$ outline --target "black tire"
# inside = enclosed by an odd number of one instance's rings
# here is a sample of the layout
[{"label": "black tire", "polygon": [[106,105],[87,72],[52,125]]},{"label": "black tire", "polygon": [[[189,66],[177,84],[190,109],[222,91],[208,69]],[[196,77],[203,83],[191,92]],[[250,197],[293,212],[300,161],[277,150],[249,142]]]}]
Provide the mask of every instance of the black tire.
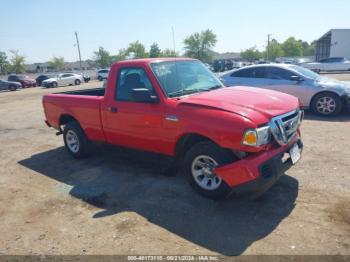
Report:
[{"label": "black tire", "polygon": [[103,78],[100,76],[98,76],[98,80],[101,81],[103,81]]},{"label": "black tire", "polygon": [[[195,167],[196,159],[197,159],[203,156],[206,156],[216,161],[218,166],[222,165],[226,163],[232,162],[232,157],[224,150],[218,146],[213,143],[208,141],[204,141],[196,144],[188,150],[189,151],[185,154],[184,163],[184,171],[186,176],[194,190],[203,196],[212,199],[217,200],[225,198],[230,194],[231,188],[222,180],[217,188],[209,190],[203,188],[195,178],[192,172],[193,166]],[[215,178],[211,180],[211,177],[209,180],[213,181]]]},{"label": "black tire", "polygon": [[[65,145],[65,146],[68,151],[73,157],[78,159],[87,157],[90,152],[90,142],[86,136],[83,130],[77,121],[70,121],[65,125],[63,133],[63,138]],[[70,147],[70,137],[72,134],[75,135],[78,142],[78,146],[77,150],[73,150],[71,145]]]},{"label": "black tire", "polygon": [[58,86],[57,82],[52,82],[51,86],[54,88],[56,88]]},{"label": "black tire", "polygon": [[[340,97],[336,94],[328,92],[324,92],[315,96],[312,101],[311,107],[313,112],[316,114],[323,116],[334,116],[339,114],[342,110],[343,105]],[[327,99],[329,104],[328,108],[330,108],[333,110],[328,110],[320,108],[321,104],[323,103],[323,104],[327,102]]]},{"label": "black tire", "polygon": [[18,88],[14,85],[10,85],[8,89],[11,91],[16,91],[17,89]]},{"label": "black tire", "polygon": [[76,79],[74,83],[76,85],[80,85],[81,83],[82,82],[78,79]]}]

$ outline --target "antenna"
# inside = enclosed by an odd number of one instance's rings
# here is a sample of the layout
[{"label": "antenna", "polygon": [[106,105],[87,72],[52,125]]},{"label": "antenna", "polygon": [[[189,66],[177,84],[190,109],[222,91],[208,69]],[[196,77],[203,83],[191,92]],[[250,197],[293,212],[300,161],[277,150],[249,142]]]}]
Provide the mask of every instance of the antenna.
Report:
[{"label": "antenna", "polygon": [[[176,85],[178,88],[179,83],[178,78],[177,61],[177,59],[175,45],[175,37],[174,28],[172,25],[172,32],[173,42],[174,56],[175,72]],[[185,90],[182,90],[182,94],[184,91]]]},{"label": "antenna", "polygon": [[172,25],[172,32],[173,44],[173,48],[175,57],[176,59],[176,52],[175,41],[175,37],[174,28]]}]

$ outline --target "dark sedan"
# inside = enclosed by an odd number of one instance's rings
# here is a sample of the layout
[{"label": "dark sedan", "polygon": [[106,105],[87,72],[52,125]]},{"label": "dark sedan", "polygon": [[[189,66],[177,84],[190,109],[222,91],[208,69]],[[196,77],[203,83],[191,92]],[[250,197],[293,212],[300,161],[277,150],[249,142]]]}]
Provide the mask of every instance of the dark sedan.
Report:
[{"label": "dark sedan", "polygon": [[21,83],[23,88],[30,87],[36,87],[36,80],[28,77],[29,76],[21,75],[11,75],[8,77],[8,81],[16,82],[20,82]]}]

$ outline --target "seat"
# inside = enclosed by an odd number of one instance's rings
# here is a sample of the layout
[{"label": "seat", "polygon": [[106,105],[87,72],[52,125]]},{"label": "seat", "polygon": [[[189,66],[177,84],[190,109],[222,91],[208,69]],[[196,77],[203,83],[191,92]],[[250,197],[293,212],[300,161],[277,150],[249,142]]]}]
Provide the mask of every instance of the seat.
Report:
[{"label": "seat", "polygon": [[118,100],[129,101],[131,100],[131,93],[133,89],[138,88],[145,88],[145,84],[140,80],[140,75],[137,73],[133,73],[126,75],[124,84],[120,86],[119,90],[117,90],[117,96]]}]

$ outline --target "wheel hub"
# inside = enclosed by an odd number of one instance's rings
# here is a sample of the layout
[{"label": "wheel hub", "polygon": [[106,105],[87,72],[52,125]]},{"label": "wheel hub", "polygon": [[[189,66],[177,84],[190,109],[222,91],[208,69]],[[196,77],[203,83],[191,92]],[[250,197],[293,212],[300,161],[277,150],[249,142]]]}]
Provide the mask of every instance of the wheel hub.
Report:
[{"label": "wheel hub", "polygon": [[316,104],[317,109],[320,113],[327,114],[333,113],[335,111],[336,107],[336,103],[334,99],[330,97],[321,97],[317,102],[317,106]]},{"label": "wheel hub", "polygon": [[218,164],[214,159],[208,156],[202,155],[195,158],[192,163],[192,174],[196,183],[202,188],[206,190],[214,190],[218,188],[221,184],[223,180],[214,173],[214,168],[219,165]]}]

